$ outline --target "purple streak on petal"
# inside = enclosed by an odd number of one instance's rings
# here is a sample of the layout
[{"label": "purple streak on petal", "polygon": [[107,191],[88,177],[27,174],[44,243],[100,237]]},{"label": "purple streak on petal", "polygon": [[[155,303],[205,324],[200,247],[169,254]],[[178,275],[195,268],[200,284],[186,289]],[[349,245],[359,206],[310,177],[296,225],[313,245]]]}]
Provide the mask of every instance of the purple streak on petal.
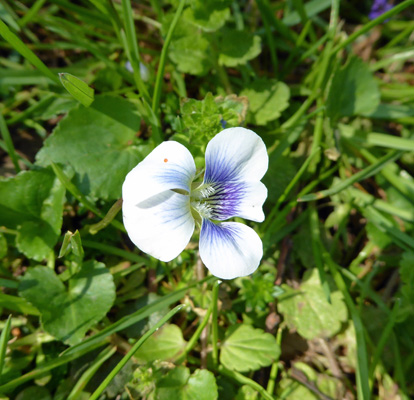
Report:
[{"label": "purple streak on petal", "polygon": [[213,183],[212,185],[215,190],[216,191],[205,199],[206,203],[211,206],[212,219],[219,220],[224,220],[238,215],[239,211],[239,205],[245,194],[245,185],[241,182],[225,182],[223,183]]},{"label": "purple streak on petal", "polygon": [[237,171],[231,161],[221,154],[214,158],[210,157],[206,158],[206,170],[204,178],[204,183],[222,183],[227,182],[233,180],[237,177]]},{"label": "purple streak on petal", "polygon": [[238,236],[238,232],[228,225],[216,224],[212,222],[207,219],[203,219],[201,231],[200,236],[200,241],[205,240],[206,236],[210,242],[214,245],[215,242],[235,241]]},{"label": "purple streak on petal", "polygon": [[374,0],[369,14],[368,17],[372,20],[377,18],[386,12],[392,9],[394,5],[389,4],[387,0]]}]

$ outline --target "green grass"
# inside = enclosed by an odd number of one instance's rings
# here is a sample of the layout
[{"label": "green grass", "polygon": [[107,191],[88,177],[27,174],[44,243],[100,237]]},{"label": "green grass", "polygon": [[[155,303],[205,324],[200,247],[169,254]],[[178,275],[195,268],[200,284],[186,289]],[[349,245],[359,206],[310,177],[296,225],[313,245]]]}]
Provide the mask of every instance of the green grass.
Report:
[{"label": "green grass", "polygon": [[[0,189],[0,398],[101,399],[176,398],[199,399],[270,399],[357,398],[363,400],[414,396],[414,238],[414,100],[412,62],[413,0],[402,1],[374,20],[367,18],[372,2],[258,0],[254,2],[151,1],[45,0],[13,2],[6,0],[0,4],[0,152],[1,168]],[[258,270],[250,276],[222,282],[209,275],[198,254],[198,229],[185,250],[175,259],[165,264],[132,246],[122,222],[121,187],[126,174],[164,140],[175,140],[185,145],[194,156],[198,170],[203,174],[205,146],[223,127],[247,126],[264,140],[269,153],[269,168],[263,180],[268,190],[264,223],[247,222],[262,238],[264,255]],[[58,310],[50,300],[63,295],[69,300]],[[80,312],[77,302],[88,305]]]}]

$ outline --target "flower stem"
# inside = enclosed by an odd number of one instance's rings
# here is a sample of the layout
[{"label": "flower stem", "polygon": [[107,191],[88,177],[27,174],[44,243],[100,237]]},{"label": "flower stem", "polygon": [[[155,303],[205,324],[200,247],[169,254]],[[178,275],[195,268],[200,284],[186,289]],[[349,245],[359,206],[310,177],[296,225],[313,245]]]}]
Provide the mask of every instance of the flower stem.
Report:
[{"label": "flower stem", "polygon": [[213,309],[213,303],[211,303],[209,308],[208,308],[205,316],[201,323],[198,327],[193,335],[188,342],[186,347],[183,352],[175,361],[176,365],[182,363],[187,356],[189,352],[193,349],[197,341],[200,337],[202,332],[206,326],[208,322]]},{"label": "flower stem", "polygon": [[216,368],[218,364],[218,293],[219,285],[222,281],[216,280],[213,285],[212,294],[212,307],[213,305],[212,314],[212,358],[214,367]]}]

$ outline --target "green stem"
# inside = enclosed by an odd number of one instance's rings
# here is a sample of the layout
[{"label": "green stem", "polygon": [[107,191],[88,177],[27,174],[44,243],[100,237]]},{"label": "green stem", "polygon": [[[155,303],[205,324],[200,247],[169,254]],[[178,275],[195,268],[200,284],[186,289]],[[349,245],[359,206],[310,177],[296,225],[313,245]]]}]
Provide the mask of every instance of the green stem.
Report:
[{"label": "green stem", "polygon": [[[273,395],[274,390],[275,386],[275,382],[277,377],[279,365],[279,360],[275,360],[272,365],[270,373],[269,379],[266,390],[270,395]],[[283,329],[279,327],[276,338],[276,341],[280,349],[281,344]]]},{"label": "green stem", "polygon": [[269,400],[274,400],[273,396],[268,393],[265,388],[253,380],[235,371],[230,370],[221,365],[219,365],[218,372],[223,375],[228,377],[237,382],[241,385],[247,385],[258,392],[264,399]]},{"label": "green stem", "polygon": [[194,347],[196,343],[200,337],[202,332],[207,325],[209,321],[209,319],[213,309],[213,303],[211,303],[209,308],[208,308],[205,316],[201,323],[198,327],[195,332],[191,338],[188,342],[186,347],[183,352],[175,361],[176,364],[179,364],[183,362],[189,353]]},{"label": "green stem", "polygon": [[214,367],[218,366],[218,293],[219,285],[221,282],[217,280],[213,285],[212,296],[212,358]]}]

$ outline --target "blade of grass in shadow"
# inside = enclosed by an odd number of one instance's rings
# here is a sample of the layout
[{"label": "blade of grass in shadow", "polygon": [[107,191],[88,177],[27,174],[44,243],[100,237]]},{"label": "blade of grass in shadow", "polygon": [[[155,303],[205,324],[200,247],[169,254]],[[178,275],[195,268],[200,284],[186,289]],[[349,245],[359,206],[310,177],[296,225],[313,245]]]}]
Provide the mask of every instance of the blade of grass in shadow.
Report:
[{"label": "blade of grass in shadow", "polygon": [[48,67],[9,29],[5,23],[0,20],[0,35],[18,52],[30,63],[34,66],[46,76],[51,79],[54,84],[60,85],[60,81],[56,74],[50,71]]},{"label": "blade of grass in shadow", "polygon": [[137,254],[121,249],[117,247],[108,245],[108,244],[87,240],[83,240],[82,243],[84,247],[98,250],[104,253],[109,254],[115,255],[133,262],[137,263],[141,263],[148,264],[148,258],[143,257]]},{"label": "blade of grass in shadow", "polygon": [[11,315],[9,315],[9,316],[2,331],[0,338],[0,377],[2,374],[3,368],[5,363],[5,359],[7,347],[8,342],[11,328]]},{"label": "blade of grass in shadow", "polygon": [[269,224],[275,216],[281,204],[285,201],[292,191],[293,189],[307,169],[309,165],[313,158],[319,154],[321,148],[317,148],[312,152],[302,165],[301,167],[294,177],[289,183],[281,195],[278,199],[272,210],[268,216],[266,221],[263,223],[262,230],[265,231]]},{"label": "blade of grass in shadow", "polygon": [[0,131],[7,149],[7,151],[13,163],[16,173],[18,173],[21,171],[20,167],[18,163],[18,159],[17,155],[15,151],[14,145],[9,132],[7,125],[1,112],[0,113]]},{"label": "blade of grass in shadow", "polygon": [[379,340],[375,348],[375,352],[369,369],[369,376],[371,385],[371,390],[372,392],[375,377],[374,376],[375,370],[377,365],[379,361],[385,346],[391,334],[396,323],[398,313],[400,306],[400,301],[398,298],[388,318],[386,326],[383,330]]},{"label": "blade of grass in shadow", "polygon": [[343,180],[339,183],[328,189],[319,192],[308,194],[298,198],[298,202],[303,202],[317,200],[336,194],[340,192],[353,184],[369,177],[381,171],[382,168],[389,162],[394,161],[400,157],[403,153],[399,151],[392,151],[380,159],[375,163],[360,171],[348,178]]},{"label": "blade of grass in shadow", "polygon": [[329,285],[326,279],[325,267],[322,258],[321,250],[320,245],[320,237],[319,221],[318,216],[315,205],[312,203],[311,208],[309,215],[310,228],[312,247],[315,263],[317,267],[319,274],[320,279],[324,293],[326,298],[329,303],[331,302],[331,295]]},{"label": "blade of grass in shadow", "polygon": [[185,306],[183,305],[178,305],[165,316],[156,324],[149,330],[135,343],[131,349],[122,359],[90,397],[89,400],[95,400],[99,398],[99,397],[112,380],[120,371],[147,339],[159,329],[163,325],[178,312]]},{"label": "blade of grass in shadow", "polygon": [[365,333],[363,324],[357,309],[349,292],[345,282],[340,272],[341,267],[336,264],[332,259],[329,253],[322,247],[322,257],[327,266],[328,266],[336,285],[343,295],[354,325],[356,337],[357,352],[356,375],[358,399],[363,400],[370,400],[369,376],[368,363],[368,358],[365,339]]},{"label": "blade of grass in shadow", "polygon": [[82,396],[82,392],[86,385],[90,381],[97,371],[105,361],[109,359],[116,351],[116,347],[109,346],[102,351],[97,357],[92,364],[82,375],[77,382],[68,396],[67,400],[76,400]]},{"label": "blade of grass in shadow", "polygon": [[5,384],[0,386],[0,392],[6,392],[15,387],[21,385],[26,382],[37,378],[42,376],[49,371],[53,369],[69,363],[74,360],[93,350],[102,346],[102,343],[99,343],[77,352],[73,354],[68,355],[64,355],[47,362],[43,364],[38,365],[38,367],[31,371]]},{"label": "blade of grass in shadow", "polygon": [[[126,328],[158,311],[167,307],[183,298],[188,290],[205,282],[209,282],[215,279],[214,277],[208,277],[204,279],[188,286],[182,289],[177,290],[171,293],[131,314],[122,318],[91,337],[76,345],[64,351],[63,354],[71,354],[75,352],[82,351],[95,344],[103,341],[110,335]],[[82,244],[85,244],[84,240]]]},{"label": "blade of grass in shadow", "polygon": [[261,16],[265,30],[267,40],[270,53],[274,76],[278,79],[278,60],[274,38],[271,28],[268,16],[267,9],[263,0],[256,0],[256,3],[261,15]]},{"label": "blade of grass in shadow", "polygon": [[414,239],[409,235],[403,232],[395,226],[391,220],[385,217],[377,210],[373,207],[369,205],[364,205],[361,209],[361,213],[366,217],[368,221],[373,223],[377,228],[388,235],[398,246],[407,251],[414,249]]},{"label": "blade of grass in shadow", "polygon": [[19,26],[22,28],[34,18],[42,7],[46,1],[47,0],[36,0],[34,4],[18,22]]}]

